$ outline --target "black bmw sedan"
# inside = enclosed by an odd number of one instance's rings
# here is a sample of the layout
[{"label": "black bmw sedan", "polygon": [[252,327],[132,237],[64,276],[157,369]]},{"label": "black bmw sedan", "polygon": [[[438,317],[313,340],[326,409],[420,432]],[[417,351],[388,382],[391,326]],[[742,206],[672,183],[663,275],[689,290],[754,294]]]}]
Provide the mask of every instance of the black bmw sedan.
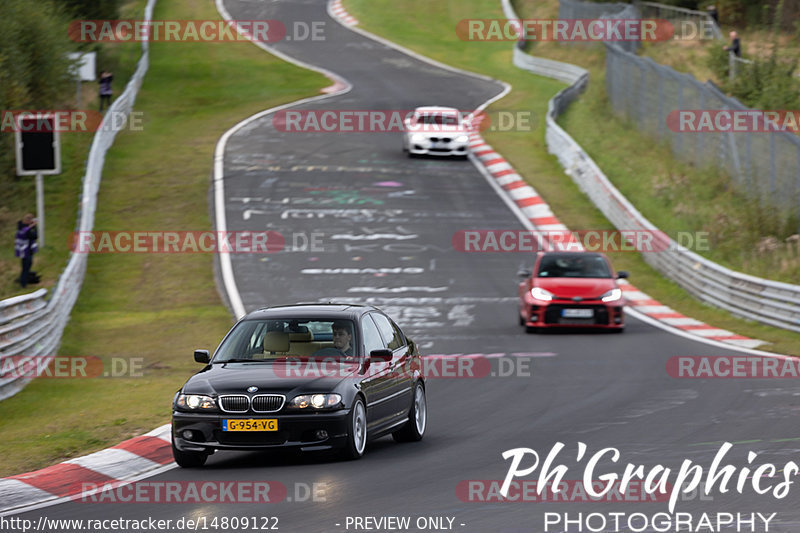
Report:
[{"label": "black bmw sedan", "polygon": [[305,451],[337,449],[346,457],[355,459],[362,456],[368,441],[391,433],[396,441],[420,441],[424,436],[427,418],[425,383],[416,346],[385,313],[371,306],[328,304],[305,304],[258,309],[241,318],[227,334],[211,358],[207,350],[195,350],[194,359],[206,366],[187,381],[174,397],[172,421],[172,447],[175,462],[182,467],[200,467],[215,450],[247,450],[294,447]]}]

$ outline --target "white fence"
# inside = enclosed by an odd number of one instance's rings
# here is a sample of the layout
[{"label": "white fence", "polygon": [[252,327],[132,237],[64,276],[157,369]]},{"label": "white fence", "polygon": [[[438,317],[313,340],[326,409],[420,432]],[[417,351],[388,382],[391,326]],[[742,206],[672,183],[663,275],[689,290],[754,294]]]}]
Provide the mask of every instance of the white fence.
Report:
[{"label": "white fence", "polygon": [[[33,293],[0,301],[0,401],[20,392],[31,379],[19,362],[33,358],[52,358],[58,349],[64,329],[81,288],[86,270],[88,255],[83,253],[72,253],[66,266],[52,292],[49,300],[44,299],[47,292],[44,288]],[[123,125],[113,128],[104,121],[95,136],[89,153],[79,210],[77,230],[83,232],[92,230],[95,216],[97,195],[101,179],[106,152],[112,144],[119,130]],[[107,116],[128,116],[132,110],[137,94],[148,68],[148,41],[142,41],[142,54],[134,74],[123,92],[112,105]],[[149,0],[145,9],[144,20],[151,20],[156,0]]]},{"label": "white fence", "polygon": [[651,18],[670,21],[674,26],[675,34],[684,38],[688,36],[684,33],[687,29],[690,35],[699,30],[705,35],[707,30],[716,39],[723,39],[722,32],[717,22],[709,12],[698,11],[689,9],[652,2],[643,2],[637,1],[635,4],[641,13],[643,18]]},{"label": "white fence", "polygon": [[[800,286],[763,279],[730,270],[704,258],[671,240],[663,243],[665,251],[644,253],[643,257],[650,265],[681,286],[698,299],[745,318],[800,333]],[[546,121],[546,141],[550,152],[557,156],[564,169],[608,219],[620,230],[648,230],[661,234],[614,186],[574,139],[556,123],[557,116],[585,89],[588,82],[588,72],[573,65],[561,64],[552,67],[552,62],[531,57],[515,48],[514,64],[526,70],[565,81],[571,85],[558,93],[549,103]],[[509,0],[501,0],[506,18],[518,19]]]}]

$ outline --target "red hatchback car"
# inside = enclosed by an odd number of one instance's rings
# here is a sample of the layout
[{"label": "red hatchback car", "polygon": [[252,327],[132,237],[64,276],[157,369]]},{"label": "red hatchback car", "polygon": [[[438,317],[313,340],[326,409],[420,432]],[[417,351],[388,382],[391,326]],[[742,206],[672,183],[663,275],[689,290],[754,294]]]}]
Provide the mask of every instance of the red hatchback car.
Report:
[{"label": "red hatchback car", "polygon": [[588,327],[620,332],[625,328],[623,310],[625,299],[616,279],[627,278],[629,273],[622,271],[615,274],[610,262],[604,254],[592,252],[538,252],[532,271],[522,270],[518,274],[526,279],[519,284],[519,324],[526,327],[526,331],[533,332],[543,328]]}]

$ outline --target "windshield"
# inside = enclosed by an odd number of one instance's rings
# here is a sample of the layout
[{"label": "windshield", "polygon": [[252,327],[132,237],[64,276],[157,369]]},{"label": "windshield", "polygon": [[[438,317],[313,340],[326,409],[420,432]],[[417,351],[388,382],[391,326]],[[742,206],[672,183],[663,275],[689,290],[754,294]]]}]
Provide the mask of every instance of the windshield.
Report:
[{"label": "windshield", "polygon": [[358,354],[354,324],[352,320],[330,319],[280,319],[246,320],[238,324],[218,349],[212,362],[216,363],[236,361],[273,361],[290,357],[340,357],[344,360],[353,360]]},{"label": "windshield", "polygon": [[457,115],[453,114],[429,113],[422,113],[416,121],[421,124],[455,126],[459,126],[459,121]]},{"label": "windshield", "polygon": [[606,260],[601,255],[587,254],[550,254],[543,257],[540,263],[538,273],[538,277],[560,277],[583,278],[610,278],[611,274]]}]

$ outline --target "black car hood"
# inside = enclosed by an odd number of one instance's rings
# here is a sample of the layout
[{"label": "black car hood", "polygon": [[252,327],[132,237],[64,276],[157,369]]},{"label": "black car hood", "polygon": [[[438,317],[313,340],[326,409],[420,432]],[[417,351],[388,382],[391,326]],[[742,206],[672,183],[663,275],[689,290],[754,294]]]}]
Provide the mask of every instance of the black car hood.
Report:
[{"label": "black car hood", "polygon": [[362,376],[358,376],[358,367],[354,364],[346,364],[336,365],[324,373],[318,370],[305,372],[298,371],[296,366],[292,368],[282,363],[217,363],[207,367],[190,378],[183,387],[183,393],[214,395],[233,394],[248,394],[247,389],[252,386],[258,387],[256,394],[275,393],[290,395],[296,394],[333,391],[344,382],[357,383]]}]

